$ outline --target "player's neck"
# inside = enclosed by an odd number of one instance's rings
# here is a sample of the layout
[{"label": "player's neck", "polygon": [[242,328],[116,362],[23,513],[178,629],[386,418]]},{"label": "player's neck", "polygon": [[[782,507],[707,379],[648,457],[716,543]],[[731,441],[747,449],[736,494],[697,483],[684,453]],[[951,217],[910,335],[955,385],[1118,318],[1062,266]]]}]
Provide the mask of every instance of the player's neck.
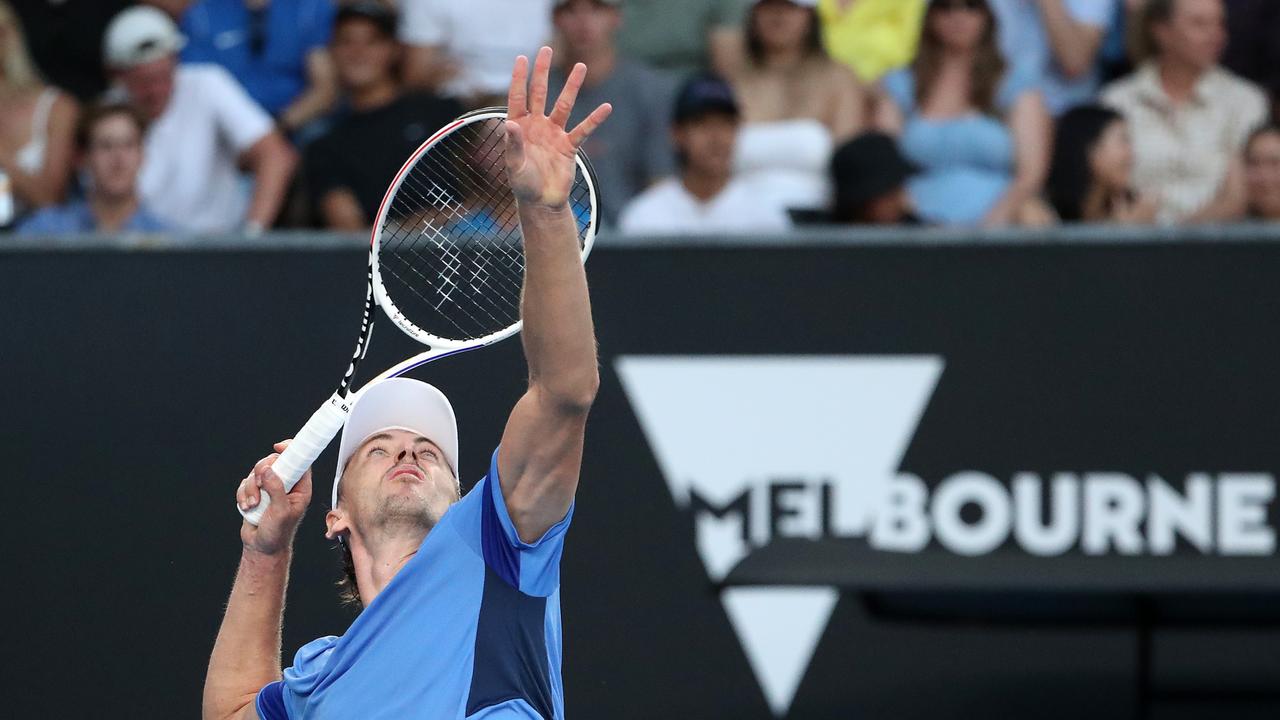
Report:
[{"label": "player's neck", "polygon": [[423,541],[423,537],[405,533],[385,534],[377,533],[377,537],[364,538],[352,537],[350,542],[357,583],[363,603],[367,606],[386,586],[403,567],[418,551]]}]

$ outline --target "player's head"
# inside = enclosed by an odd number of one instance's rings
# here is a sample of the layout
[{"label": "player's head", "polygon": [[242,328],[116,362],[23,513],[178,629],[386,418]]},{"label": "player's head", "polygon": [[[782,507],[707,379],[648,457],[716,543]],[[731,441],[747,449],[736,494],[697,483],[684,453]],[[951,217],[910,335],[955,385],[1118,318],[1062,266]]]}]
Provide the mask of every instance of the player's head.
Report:
[{"label": "player's head", "polygon": [[172,96],[178,53],[187,41],[169,16],[157,8],[142,5],[130,7],[113,18],[106,31],[103,44],[104,64],[123,86],[130,99],[149,119],[153,120],[163,114]]},{"label": "player's head", "polygon": [[425,383],[405,378],[384,380],[367,388],[353,405],[342,434],[332,499],[333,506],[326,518],[328,538],[364,543],[384,537],[424,537],[461,493],[456,472],[458,443],[456,421],[451,405],[440,391]]}]

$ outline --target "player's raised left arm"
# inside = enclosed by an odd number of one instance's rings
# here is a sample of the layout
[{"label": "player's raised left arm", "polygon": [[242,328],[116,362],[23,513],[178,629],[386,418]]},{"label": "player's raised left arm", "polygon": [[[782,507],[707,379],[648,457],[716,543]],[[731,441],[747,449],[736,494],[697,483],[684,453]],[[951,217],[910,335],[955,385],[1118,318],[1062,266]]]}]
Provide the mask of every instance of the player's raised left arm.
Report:
[{"label": "player's raised left arm", "polygon": [[527,89],[528,59],[517,58],[509,91],[506,154],[508,178],[518,202],[526,262],[522,304],[523,344],[529,369],[530,387],[513,409],[503,436],[498,462],[506,505],[522,541],[534,542],[567,513],[577,489],[587,414],[599,384],[595,339],[575,215],[567,203],[575,175],[575,151],[612,110],[608,104],[601,105],[576,127],[567,131],[566,124],[587,69],[581,63],[574,67],[562,93],[549,114],[545,110],[552,50],[543,47],[537,56]]}]

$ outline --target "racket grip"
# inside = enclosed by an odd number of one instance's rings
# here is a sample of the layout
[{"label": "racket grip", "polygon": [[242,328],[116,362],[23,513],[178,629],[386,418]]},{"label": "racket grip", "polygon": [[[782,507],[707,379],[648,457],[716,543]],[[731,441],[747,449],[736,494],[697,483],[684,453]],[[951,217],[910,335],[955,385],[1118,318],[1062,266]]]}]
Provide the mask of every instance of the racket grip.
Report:
[{"label": "racket grip", "polygon": [[[331,442],[344,425],[349,411],[349,405],[343,397],[335,393],[316,411],[276,460],[271,467],[282,481],[286,492],[291,491],[301,477]],[[250,524],[257,525],[271,502],[268,494],[261,492],[258,505],[249,510],[240,512]]]}]

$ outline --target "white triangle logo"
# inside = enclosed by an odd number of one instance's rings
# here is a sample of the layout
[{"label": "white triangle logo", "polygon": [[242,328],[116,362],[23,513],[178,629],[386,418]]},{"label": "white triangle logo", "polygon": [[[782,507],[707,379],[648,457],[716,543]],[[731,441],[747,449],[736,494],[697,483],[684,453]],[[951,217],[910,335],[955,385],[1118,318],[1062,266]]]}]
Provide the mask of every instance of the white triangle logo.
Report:
[{"label": "white triangle logo", "polygon": [[727,588],[722,594],[721,599],[773,713],[780,718],[786,714],[797,689],[838,598],[838,592],[832,588],[753,588]]},{"label": "white triangle logo", "polygon": [[[821,537],[825,522],[842,538],[868,534],[877,505],[894,474],[944,367],[937,356],[627,356],[616,360],[617,370],[675,502],[693,512],[698,553],[711,581],[721,581],[740,560],[768,542],[775,531],[791,537]],[[720,596],[774,715],[785,716],[838,597],[833,588],[733,588]],[[779,500],[775,490],[784,480],[789,490],[785,518],[770,517]],[[821,507],[821,490],[830,490],[832,508]]]}]

